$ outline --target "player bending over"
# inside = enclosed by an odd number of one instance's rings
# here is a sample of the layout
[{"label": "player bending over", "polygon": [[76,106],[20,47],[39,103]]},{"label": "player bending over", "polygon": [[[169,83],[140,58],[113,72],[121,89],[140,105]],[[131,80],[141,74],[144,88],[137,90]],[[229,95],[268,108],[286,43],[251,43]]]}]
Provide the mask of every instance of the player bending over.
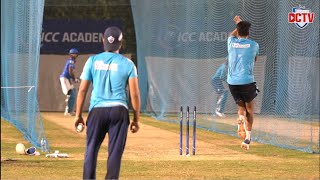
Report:
[{"label": "player bending over", "polygon": [[75,114],[73,111],[74,106],[76,97],[76,91],[74,88],[73,82],[77,83],[78,81],[79,83],[79,79],[75,78],[75,72],[74,74],[76,59],[78,56],[78,50],[74,48],[71,48],[69,52],[70,57],[68,59],[65,65],[62,73],[60,76],[60,81],[63,93],[66,95],[65,103],[66,101],[66,106],[64,114],[66,116],[74,116]]}]

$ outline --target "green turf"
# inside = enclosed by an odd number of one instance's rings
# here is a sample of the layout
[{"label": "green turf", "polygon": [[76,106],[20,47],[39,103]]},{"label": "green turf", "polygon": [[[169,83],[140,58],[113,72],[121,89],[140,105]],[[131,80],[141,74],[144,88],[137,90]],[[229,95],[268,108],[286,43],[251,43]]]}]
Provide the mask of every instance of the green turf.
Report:
[{"label": "green turf", "polygon": [[[161,159],[153,161],[137,161],[125,160],[122,162],[121,175],[121,179],[238,179],[319,179],[319,154],[311,154],[293,150],[285,149],[268,145],[256,144],[248,153],[239,148],[238,139],[231,136],[215,133],[199,129],[197,135],[197,139],[208,143],[212,143],[222,139],[227,145],[222,144],[216,145],[238,152],[241,154],[249,153],[261,157],[262,160],[253,160],[248,159],[244,160],[192,160],[166,161]],[[83,159],[76,160],[72,158],[66,159],[52,159],[41,156],[33,156],[19,155],[15,153],[15,145],[19,142],[23,143],[27,146],[31,146],[22,138],[22,134],[7,122],[1,119],[1,179],[82,179],[82,171]],[[58,149],[62,152],[67,152],[74,155],[83,156],[85,139],[79,137],[67,129],[62,128],[58,125],[47,120],[43,119],[47,136],[52,144],[58,144],[63,139],[65,146],[52,146],[51,149]],[[141,121],[145,124],[163,129],[171,132],[178,133],[179,129],[178,124],[157,121],[147,116],[142,116]],[[106,161],[101,159],[98,161],[97,176],[98,179],[103,179],[105,175],[105,171]]]}]

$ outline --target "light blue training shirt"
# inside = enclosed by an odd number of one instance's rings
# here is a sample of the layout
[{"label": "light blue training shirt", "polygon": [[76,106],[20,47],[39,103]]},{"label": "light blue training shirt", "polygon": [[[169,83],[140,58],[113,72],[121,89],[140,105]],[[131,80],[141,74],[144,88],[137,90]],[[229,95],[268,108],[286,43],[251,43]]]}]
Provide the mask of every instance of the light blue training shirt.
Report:
[{"label": "light blue training shirt", "polygon": [[249,84],[254,82],[254,67],[255,57],[258,55],[259,51],[259,44],[254,41],[249,39],[243,38],[238,38],[234,36],[230,36],[228,39],[228,71],[227,80],[228,84],[233,85],[242,85]]},{"label": "light blue training shirt", "polygon": [[224,63],[220,65],[217,70],[216,73],[212,76],[212,80],[226,81],[227,77],[227,72],[226,63]]},{"label": "light blue training shirt", "polygon": [[129,59],[117,53],[105,52],[89,57],[83,69],[83,71],[80,77],[83,80],[88,80],[92,82],[93,86],[90,103],[89,110],[90,112],[93,107],[110,107],[122,105],[128,109],[127,85],[129,78],[133,78],[137,77],[137,71],[136,67],[133,62]]}]

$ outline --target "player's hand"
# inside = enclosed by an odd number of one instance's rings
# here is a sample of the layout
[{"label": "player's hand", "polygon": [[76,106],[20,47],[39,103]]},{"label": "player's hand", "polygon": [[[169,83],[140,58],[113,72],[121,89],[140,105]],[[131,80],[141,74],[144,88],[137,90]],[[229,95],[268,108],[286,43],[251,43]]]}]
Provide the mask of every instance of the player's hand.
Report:
[{"label": "player's hand", "polygon": [[135,121],[132,121],[130,125],[130,130],[133,134],[134,133],[138,132],[139,128],[139,123]]},{"label": "player's hand", "polygon": [[77,83],[81,82],[80,81],[80,79],[79,78],[75,78],[74,82]]},{"label": "player's hand", "polygon": [[237,24],[241,21],[242,21],[240,18],[240,16],[235,16],[233,20],[235,23],[236,24]]},{"label": "player's hand", "polygon": [[74,127],[77,132],[77,128],[80,123],[82,123],[85,128],[85,124],[84,121],[82,117],[75,117],[74,122]]}]

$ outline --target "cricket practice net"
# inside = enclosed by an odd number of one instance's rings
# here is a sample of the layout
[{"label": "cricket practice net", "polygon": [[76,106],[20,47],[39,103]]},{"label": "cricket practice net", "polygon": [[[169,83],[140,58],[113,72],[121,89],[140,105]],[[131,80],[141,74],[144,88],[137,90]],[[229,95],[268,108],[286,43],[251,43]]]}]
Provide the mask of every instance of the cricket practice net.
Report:
[{"label": "cricket practice net", "polygon": [[[150,113],[158,119],[165,121],[178,122],[180,107],[197,106],[197,127],[236,136],[237,107],[229,91],[225,109],[226,118],[220,118],[214,115],[217,95],[211,84],[211,78],[220,64],[224,62],[227,55],[227,37],[234,30],[235,26],[233,19],[235,15],[239,15],[243,19],[251,22],[250,38],[258,42],[260,47],[258,59],[255,65],[254,76],[260,91],[255,100],[255,116],[252,133],[253,141],[309,152],[319,153],[319,12],[319,1],[304,1],[299,4],[294,0],[266,1],[262,0],[141,0],[131,0],[132,10],[134,19],[137,43],[137,51],[139,82],[142,100],[142,108],[145,113]],[[308,13],[314,13],[313,23],[288,23],[288,14],[292,12],[294,7]]]},{"label": "cricket practice net", "polygon": [[[35,146],[40,148],[40,142],[42,138],[46,139],[42,122],[38,106],[37,90],[38,78],[38,71],[40,51],[40,36],[42,28],[42,23],[44,4],[44,0],[34,0],[30,1],[20,0],[2,0],[1,3],[1,85],[1,118],[8,121],[23,133],[25,139]],[[49,151],[49,146],[47,142],[47,148]]]}]

